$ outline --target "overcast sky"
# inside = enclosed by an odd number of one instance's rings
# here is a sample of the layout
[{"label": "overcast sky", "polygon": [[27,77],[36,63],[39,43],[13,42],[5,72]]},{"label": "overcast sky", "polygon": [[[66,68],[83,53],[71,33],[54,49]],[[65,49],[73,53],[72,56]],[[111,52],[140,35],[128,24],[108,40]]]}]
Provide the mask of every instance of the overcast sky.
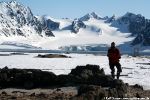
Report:
[{"label": "overcast sky", "polygon": [[[150,19],[150,12],[149,14],[150,6],[150,0],[15,0],[26,6],[30,7],[34,15],[48,15],[55,18],[67,18],[65,17],[72,18],[78,18],[88,13],[95,12],[99,15],[103,17],[106,16],[112,16],[114,13],[117,17],[118,16],[124,15],[127,12],[131,12],[137,14],[141,14],[145,16],[146,18]],[[0,0],[1,1],[12,1],[10,0]]]}]

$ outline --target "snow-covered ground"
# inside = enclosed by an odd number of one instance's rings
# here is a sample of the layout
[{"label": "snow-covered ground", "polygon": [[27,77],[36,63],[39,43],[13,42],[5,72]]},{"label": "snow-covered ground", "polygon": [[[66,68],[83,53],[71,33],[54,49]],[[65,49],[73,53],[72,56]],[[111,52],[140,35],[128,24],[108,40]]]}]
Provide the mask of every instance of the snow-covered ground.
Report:
[{"label": "snow-covered ground", "polygon": [[[99,55],[85,54],[65,54],[72,57],[73,58],[36,58],[35,56],[39,55],[35,53],[30,53],[27,55],[18,55],[4,56],[0,56],[0,68],[7,66],[10,68],[23,68],[40,69],[48,71],[51,71],[58,75],[59,74],[67,74],[74,68],[78,65],[94,64],[99,65],[100,65],[101,68],[104,68],[106,74],[110,74],[110,68],[109,70],[108,60],[106,56]],[[122,74],[125,75],[129,75],[127,76],[121,76],[120,79],[121,79],[125,82],[131,84],[139,84],[143,86],[145,90],[146,89],[150,89],[150,67],[150,56],[136,57],[132,57],[127,55],[123,55],[121,60],[120,60],[123,70]],[[2,52],[1,54],[8,54],[10,53],[6,53]]]}]

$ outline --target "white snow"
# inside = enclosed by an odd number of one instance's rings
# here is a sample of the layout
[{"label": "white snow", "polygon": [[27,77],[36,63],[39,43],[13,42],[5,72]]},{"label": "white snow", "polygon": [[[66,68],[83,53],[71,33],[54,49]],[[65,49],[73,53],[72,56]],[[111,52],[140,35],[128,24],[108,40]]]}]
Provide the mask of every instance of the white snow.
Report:
[{"label": "white snow", "polygon": [[[129,33],[122,33],[115,28],[111,26],[107,23],[104,22],[106,21],[102,19],[98,19],[94,18],[96,17],[96,14],[95,13],[91,13],[92,16],[95,16],[95,17],[91,17],[88,21],[83,21],[83,23],[87,26],[84,30],[84,28],[81,28],[77,34],[73,33],[72,33],[70,29],[68,29],[72,23],[73,20],[69,19],[55,19],[51,17],[47,16],[44,18],[50,19],[56,22],[60,23],[59,29],[54,31],[52,31],[55,36],[56,37],[47,37],[43,35],[45,37],[42,37],[37,34],[36,33],[35,28],[30,25],[23,25],[22,28],[19,28],[22,32],[26,34],[26,37],[16,36],[11,35],[10,37],[1,36],[0,39],[0,43],[7,42],[5,41],[20,43],[36,46],[40,47],[44,49],[58,50],[60,47],[64,46],[77,45],[96,44],[109,44],[113,41],[116,42],[117,45],[122,44],[126,43],[125,42],[131,41],[135,38],[133,37],[127,37],[131,34]],[[26,8],[20,7],[25,10],[25,11],[30,9],[27,8],[25,9]],[[16,6],[17,6],[16,2],[12,2],[12,7],[14,3]],[[7,18],[4,20],[12,20],[11,18]],[[15,27],[18,25],[11,25],[11,27]],[[1,10],[3,13],[7,13],[5,11]],[[31,16],[27,14],[26,17],[30,17]],[[1,5],[3,4],[3,6],[1,6],[0,7],[6,6],[2,3]],[[36,16],[39,19],[42,17]],[[28,13],[31,11],[27,11]],[[7,2],[6,4],[8,5]],[[19,8],[15,8],[17,9]],[[98,31],[99,29],[99,33]]]},{"label": "white snow", "polygon": [[[117,28],[110,26],[110,24],[103,22],[106,20],[97,20],[93,18],[89,19],[88,21],[84,21],[84,22],[88,27],[84,29],[82,27],[77,34],[73,33],[69,30],[61,30],[62,29],[72,24],[70,19],[58,19],[50,18],[53,20],[57,22],[60,22],[60,30],[56,30],[54,31],[53,32],[55,36],[56,37],[45,37],[47,36],[42,37],[36,34],[30,34],[31,30],[32,31],[34,31],[33,29],[28,27],[24,26],[24,32],[27,34],[29,34],[31,35],[26,37],[18,36],[13,36],[9,37],[1,36],[0,39],[0,43],[7,42],[12,42],[18,44],[30,45],[34,47],[39,47],[43,49],[58,50],[61,48],[59,47],[71,47],[72,45],[77,47],[78,48],[83,48],[87,45],[90,46],[91,44],[91,47],[96,44],[99,45],[104,44],[109,46],[112,41],[116,42],[116,45],[118,45],[122,52],[127,52],[132,53],[133,51],[133,47],[130,46],[130,44],[135,37],[130,37],[128,36],[132,33],[123,33],[119,31],[118,30]],[[89,29],[89,28],[90,26],[94,27],[96,29],[100,29],[100,32],[96,32]],[[147,47],[140,47],[141,50],[139,51],[149,51],[149,48]],[[2,49],[5,48],[4,46],[0,45],[1,50]],[[29,31],[29,32],[27,31],[28,29]],[[18,47],[15,48],[18,49]],[[7,47],[9,50],[8,46]]]},{"label": "white snow", "polygon": [[[107,56],[98,55],[86,54],[65,54],[72,57],[73,58],[36,58],[35,56],[39,55],[37,54],[31,54],[33,53],[26,55],[18,55],[4,56],[0,56],[0,67],[2,68],[6,66],[7,66],[10,68],[22,68],[41,69],[47,71],[51,71],[58,75],[59,74],[66,74],[70,73],[71,69],[75,68],[77,65],[81,65],[92,64],[100,65],[100,68],[104,68],[104,70],[106,74],[110,74],[110,70],[109,68]],[[150,66],[147,64],[150,63],[150,58],[149,56],[141,57],[132,57],[127,55],[123,55],[121,60],[120,60],[123,70],[122,75],[129,75],[127,76],[123,76],[119,78],[123,80],[123,81],[130,84],[130,85],[137,84],[141,85],[145,88],[143,89],[150,89],[150,79],[149,81],[150,75]],[[10,53],[6,53],[4,54],[8,54]]]},{"label": "white snow", "polygon": [[104,23],[104,21],[102,20],[89,19],[91,20],[84,22],[86,25],[101,29],[102,30],[98,33],[99,32],[94,32],[88,29],[81,29],[80,28],[79,33],[76,34],[72,33],[68,30],[53,31],[53,32],[56,37],[52,39],[46,40],[42,43],[41,41],[41,46],[44,48],[53,49],[55,50],[60,48],[58,47],[74,45],[79,45],[96,44],[105,44],[109,45],[112,41],[116,42],[117,45],[124,44],[126,42],[131,41],[135,38],[133,37],[127,37],[131,34],[129,33],[122,33],[118,31],[117,32],[117,28],[112,27],[108,24]]}]

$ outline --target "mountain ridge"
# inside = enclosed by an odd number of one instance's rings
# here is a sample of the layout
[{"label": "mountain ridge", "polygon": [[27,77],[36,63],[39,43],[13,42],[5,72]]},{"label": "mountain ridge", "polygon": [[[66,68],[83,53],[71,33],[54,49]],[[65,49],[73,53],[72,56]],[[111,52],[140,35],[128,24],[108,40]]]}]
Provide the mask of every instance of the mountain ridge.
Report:
[{"label": "mountain ridge", "polygon": [[[60,36],[65,39],[67,37],[85,37],[91,37],[96,36],[96,38],[105,35],[107,36],[103,38],[106,38],[104,42],[109,40],[106,37],[108,37],[107,35],[112,36],[112,38],[115,36],[123,36],[126,38],[130,37],[134,37],[136,38],[131,41],[129,41],[131,46],[137,45],[146,46],[150,46],[150,20],[139,14],[136,14],[128,12],[124,15],[117,18],[114,14],[112,17],[102,17],[98,15],[94,12],[90,13],[87,14],[82,17],[72,20],[68,19],[60,19],[60,20],[52,18],[45,16],[35,16],[32,12],[30,8],[25,6],[21,4],[16,1],[12,1],[10,2],[0,2],[0,9],[1,7],[0,14],[0,36],[11,37],[16,36],[31,37],[34,35],[47,38],[48,37],[53,40],[53,37],[57,37],[54,40],[57,40],[58,36]],[[126,35],[126,33],[131,33],[131,35]],[[91,44],[88,42],[84,42],[89,44]]]},{"label": "mountain ridge", "polygon": [[29,7],[25,7],[25,6],[21,4],[16,1],[12,1],[10,2],[1,2],[0,5],[1,10],[0,11],[0,24],[1,28],[0,31],[0,35],[8,37],[8,36],[17,35],[25,36],[25,37],[30,35],[31,34],[38,34],[42,36],[46,35],[47,36],[53,36],[53,34],[50,30],[49,32],[49,28],[44,28],[46,27],[42,25],[33,14],[30,9]]}]

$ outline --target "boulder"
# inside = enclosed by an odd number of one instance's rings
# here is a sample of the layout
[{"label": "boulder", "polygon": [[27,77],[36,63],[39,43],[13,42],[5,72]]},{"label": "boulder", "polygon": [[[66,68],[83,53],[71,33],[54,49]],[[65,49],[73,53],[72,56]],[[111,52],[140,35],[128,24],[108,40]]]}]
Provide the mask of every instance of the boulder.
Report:
[{"label": "boulder", "polygon": [[[100,66],[97,65],[90,65],[89,64],[85,66],[78,66],[76,68],[71,70],[71,73],[68,73],[76,76],[81,76],[81,77],[85,75],[85,76],[87,75],[87,76],[93,76],[97,74],[100,74],[100,75],[105,75],[104,70],[103,69],[100,69]],[[85,75],[85,74],[87,74]]]},{"label": "boulder", "polygon": [[[118,79],[114,80],[113,81],[111,85],[110,90],[111,92],[112,90],[118,92],[116,93],[118,94],[113,96],[116,97],[122,98],[126,97],[127,92],[127,88],[128,86],[121,80],[116,80]],[[113,93],[115,93],[114,91]]]},{"label": "boulder", "polygon": [[[23,88],[27,89],[38,88],[48,88],[52,87],[52,88],[56,87],[57,88],[55,92],[56,93],[52,93],[51,97],[55,98],[56,100],[58,99],[65,100],[63,99],[78,100],[103,100],[117,98],[137,97],[143,97],[147,96],[150,92],[148,91],[144,91],[142,86],[138,85],[130,86],[126,84],[121,80],[113,79],[111,76],[105,75],[104,70],[102,69],[97,65],[88,65],[84,66],[78,66],[74,69],[72,69],[70,73],[67,75],[58,75],[58,76],[51,72],[43,71],[36,69],[10,69],[7,67],[0,69],[0,87],[1,89],[6,88]],[[76,87],[78,92],[76,96],[75,95],[71,95],[67,97],[66,96],[62,91],[62,90],[58,88],[63,87],[69,87],[71,86]],[[37,95],[34,93],[30,95],[27,96],[32,97],[37,97],[37,98],[41,97],[41,99],[47,98],[47,97],[51,95],[45,94],[41,94]],[[1,95],[7,95],[4,91],[3,93],[0,94]],[[16,90],[14,94],[17,92]],[[62,93],[61,95],[58,93]]]},{"label": "boulder", "polygon": [[56,83],[56,77],[57,77],[54,73],[50,72],[43,71],[35,69],[9,69],[5,67],[6,68],[1,69],[0,72],[0,87],[3,88],[7,88],[12,87],[10,88],[16,87],[25,88],[27,89],[39,87],[43,87],[54,86]]},{"label": "boulder", "polygon": [[85,66],[78,66],[74,69],[71,70],[71,74],[70,72],[69,75],[72,75],[73,78],[75,83],[78,84],[87,84],[105,86],[105,87],[110,86],[110,85],[113,80],[114,79],[110,76],[105,75],[105,73],[103,69],[99,69],[101,68],[97,65],[87,65]]},{"label": "boulder", "polygon": [[137,84],[133,85],[133,88],[138,88],[136,89],[144,90],[143,87]]},{"label": "boulder", "polygon": [[72,58],[70,57],[65,55],[55,54],[47,54],[43,55],[39,54],[38,55],[37,57],[42,58]]},{"label": "boulder", "polygon": [[71,100],[103,100],[107,95],[106,91],[100,86],[88,85],[82,85],[84,86],[80,86],[78,91],[78,95],[72,98]]}]

